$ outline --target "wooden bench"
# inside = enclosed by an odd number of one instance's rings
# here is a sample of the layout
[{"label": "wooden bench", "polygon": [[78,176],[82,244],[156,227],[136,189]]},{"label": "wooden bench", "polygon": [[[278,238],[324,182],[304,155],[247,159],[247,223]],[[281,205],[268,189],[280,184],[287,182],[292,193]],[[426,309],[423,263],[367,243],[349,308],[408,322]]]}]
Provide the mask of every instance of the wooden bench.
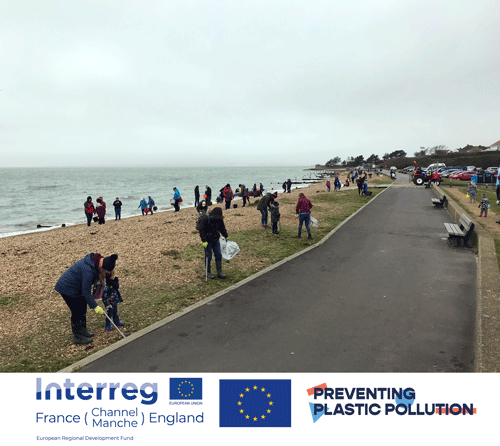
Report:
[{"label": "wooden bench", "polygon": [[438,207],[436,208],[442,207],[440,208],[444,208],[447,200],[446,195],[443,194],[441,198],[432,198],[431,200],[434,206]]},{"label": "wooden bench", "polygon": [[468,246],[468,242],[473,231],[475,226],[469,218],[465,214],[461,214],[458,226],[457,224],[444,223],[446,229],[448,233],[449,239],[455,238],[457,241],[457,246],[459,246],[462,239],[464,240],[464,246]]}]

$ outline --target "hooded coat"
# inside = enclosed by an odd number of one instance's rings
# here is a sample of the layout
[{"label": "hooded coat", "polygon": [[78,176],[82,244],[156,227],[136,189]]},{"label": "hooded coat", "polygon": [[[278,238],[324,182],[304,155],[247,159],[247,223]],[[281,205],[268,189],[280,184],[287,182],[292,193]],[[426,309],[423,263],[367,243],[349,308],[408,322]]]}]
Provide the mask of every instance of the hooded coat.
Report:
[{"label": "hooded coat", "polygon": [[216,243],[219,239],[221,234],[226,238],[228,238],[228,234],[224,223],[222,213],[222,208],[216,207],[210,212],[205,214],[202,218],[200,222],[200,227],[199,232],[202,242],[207,242],[211,244]]},{"label": "hooded coat", "polygon": [[76,299],[83,296],[87,302],[88,306],[92,309],[98,306],[92,295],[92,286],[97,282],[99,275],[98,270],[94,261],[94,253],[90,253],[67,269],[60,277],[55,286],[55,290],[59,293]]}]

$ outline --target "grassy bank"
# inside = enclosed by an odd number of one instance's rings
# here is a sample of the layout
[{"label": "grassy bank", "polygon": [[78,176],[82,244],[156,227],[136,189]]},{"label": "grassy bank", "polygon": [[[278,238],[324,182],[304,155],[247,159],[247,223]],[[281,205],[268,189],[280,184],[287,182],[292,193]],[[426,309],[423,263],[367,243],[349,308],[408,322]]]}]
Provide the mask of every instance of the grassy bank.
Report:
[{"label": "grassy bank", "polygon": [[[136,332],[246,278],[260,270],[304,249],[317,242],[363,205],[384,189],[371,189],[374,194],[370,197],[359,196],[356,190],[329,193],[317,192],[308,196],[314,205],[311,213],[319,222],[319,229],[313,231],[313,240],[297,239],[297,222],[292,215],[282,215],[279,236],[273,236],[269,230],[228,228],[231,240],[236,241],[242,250],[233,260],[223,262],[223,271],[228,277],[224,280],[206,280],[201,243],[190,244],[179,250],[174,249],[162,251],[160,256],[170,260],[167,272],[172,275],[187,269],[194,271],[182,284],[173,285],[168,279],[162,280],[133,268],[116,270],[121,282],[121,292],[125,301],[119,307],[120,318],[126,322],[126,334]],[[38,324],[30,330],[29,325],[14,344],[5,338],[0,341],[1,361],[0,372],[55,372],[119,340],[118,332],[104,332],[102,318],[98,318],[89,311],[87,315],[89,328],[96,333],[94,342],[88,346],[73,346],[68,326],[69,312],[65,309],[46,318],[42,313],[43,324]],[[7,310],[23,305],[22,299],[0,296],[0,304]],[[295,205],[296,200],[283,195],[279,199],[281,207]],[[16,321],[12,320],[9,329],[17,330]],[[255,209],[254,218],[259,218]]]}]

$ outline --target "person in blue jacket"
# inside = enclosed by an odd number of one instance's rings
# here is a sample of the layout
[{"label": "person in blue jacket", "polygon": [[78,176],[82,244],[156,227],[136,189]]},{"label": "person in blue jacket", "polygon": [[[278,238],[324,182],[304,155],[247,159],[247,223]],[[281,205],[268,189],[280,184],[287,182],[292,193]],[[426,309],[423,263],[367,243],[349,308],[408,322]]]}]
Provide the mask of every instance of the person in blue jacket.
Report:
[{"label": "person in blue jacket", "polygon": [[181,199],[181,196],[179,190],[175,187],[173,188],[174,192],[174,197],[175,203],[174,204],[175,212],[179,212],[180,208],[179,207],[179,203]]},{"label": "person in blue jacket", "polygon": [[153,213],[153,208],[155,205],[155,203],[151,196],[148,196],[148,206],[152,216]]},{"label": "person in blue jacket", "polygon": [[88,331],[86,323],[87,304],[97,314],[104,314],[103,310],[96,302],[92,294],[92,286],[99,280],[104,283],[107,275],[112,277],[118,255],[114,254],[108,257],[104,257],[97,253],[89,253],[66,270],[60,277],[55,286],[55,290],[60,294],[68,306],[71,312],[71,323],[72,331],[74,336],[73,341],[74,344],[87,344],[92,342],[93,333]]},{"label": "person in blue jacket", "polygon": [[144,198],[142,196],[141,199],[139,206],[141,208],[142,214],[143,216],[146,212],[146,209],[148,205],[148,204]]}]

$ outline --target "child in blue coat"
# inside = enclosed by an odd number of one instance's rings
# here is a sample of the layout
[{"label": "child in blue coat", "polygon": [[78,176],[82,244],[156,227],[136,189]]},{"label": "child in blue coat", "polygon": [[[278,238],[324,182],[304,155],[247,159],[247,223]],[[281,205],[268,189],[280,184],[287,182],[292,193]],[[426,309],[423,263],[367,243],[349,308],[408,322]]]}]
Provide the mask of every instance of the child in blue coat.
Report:
[{"label": "child in blue coat", "polygon": [[[118,314],[117,307],[118,303],[123,302],[123,300],[119,291],[119,281],[117,277],[112,278],[106,277],[106,285],[103,296],[102,300],[105,307],[107,311],[108,316],[113,322],[117,327],[123,326],[125,324],[120,321]],[[113,327],[109,319],[106,317],[105,326],[106,331],[112,331]]]}]

